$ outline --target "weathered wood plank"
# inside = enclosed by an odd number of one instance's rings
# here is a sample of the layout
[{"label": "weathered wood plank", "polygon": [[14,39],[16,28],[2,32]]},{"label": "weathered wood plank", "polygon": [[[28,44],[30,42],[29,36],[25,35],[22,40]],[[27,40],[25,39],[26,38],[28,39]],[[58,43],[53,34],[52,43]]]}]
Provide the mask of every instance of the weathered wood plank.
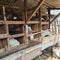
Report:
[{"label": "weathered wood plank", "polygon": [[[8,25],[7,23],[6,25],[6,20],[7,20],[6,16],[5,7],[3,5],[3,13],[5,25],[5,30],[7,34],[9,34]],[[10,48],[9,42],[9,38],[7,38],[7,46],[4,47],[7,48],[5,49]]]},{"label": "weathered wood plank", "polygon": [[38,21],[28,21],[27,24],[38,24],[40,22]]},{"label": "weathered wood plank", "polygon": [[43,25],[49,24],[49,22],[41,22],[42,26]]},{"label": "weathered wood plank", "polygon": [[[42,33],[40,32],[36,32],[34,33],[33,34],[34,35]],[[32,35],[32,34],[28,34],[28,37]]]},{"label": "weathered wood plank", "polygon": [[56,15],[50,23],[50,25],[53,21],[57,20],[56,19],[60,14],[60,13]]},{"label": "weathered wood plank", "polygon": [[22,21],[6,21],[7,24],[24,24],[26,22]]},{"label": "weathered wood plank", "polygon": [[[7,55],[9,58],[9,54],[10,55],[22,50],[23,49],[25,49],[29,46],[26,44],[21,44],[20,46],[14,47],[1,54],[0,55],[0,59],[5,58]],[[16,56],[15,55],[15,57],[16,57]],[[13,60],[13,57],[12,58]]]},{"label": "weathered wood plank", "polygon": [[[23,21],[6,21],[6,24],[25,24],[25,22]],[[0,21],[0,24],[5,24],[5,22],[4,21]]]},{"label": "weathered wood plank", "polygon": [[24,33],[20,34],[10,35],[7,37],[12,38],[20,37],[24,36]]},{"label": "weathered wood plank", "polygon": [[41,0],[34,11],[33,12],[31,16],[29,17],[27,21],[31,20],[31,19],[41,6],[44,2],[46,0]]}]

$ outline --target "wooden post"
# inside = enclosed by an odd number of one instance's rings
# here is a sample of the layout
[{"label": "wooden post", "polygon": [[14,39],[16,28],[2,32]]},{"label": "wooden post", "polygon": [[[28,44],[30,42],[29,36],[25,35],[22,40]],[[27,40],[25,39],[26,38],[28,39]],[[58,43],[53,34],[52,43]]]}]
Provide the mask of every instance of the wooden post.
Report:
[{"label": "wooden post", "polygon": [[[39,28],[40,32],[42,31],[42,19],[41,21],[42,16],[41,12],[41,8],[39,8]],[[41,33],[40,34],[39,39],[41,35]],[[42,41],[41,42],[42,44]]]},{"label": "wooden post", "polygon": [[41,17],[42,19],[41,12],[41,8],[39,8],[39,23],[40,27],[39,30],[41,31],[42,30],[42,26],[41,21],[42,23]]},{"label": "wooden post", "polygon": [[48,9],[48,13],[49,19],[49,30],[50,28],[50,9]]},{"label": "wooden post", "polygon": [[[8,26],[8,24],[6,22],[7,19],[6,18],[5,7],[3,5],[3,11],[4,19],[6,31],[7,35],[9,35]],[[8,48],[10,48],[9,42],[9,38],[7,38]],[[5,48],[7,48],[6,46]]]},{"label": "wooden post", "polygon": [[25,16],[25,24],[27,20],[27,0],[24,0],[24,4]]},{"label": "wooden post", "polygon": [[26,31],[27,19],[27,0],[24,0],[24,9],[25,21],[25,26],[24,24],[25,28],[25,41],[28,45],[28,33],[27,35]]}]

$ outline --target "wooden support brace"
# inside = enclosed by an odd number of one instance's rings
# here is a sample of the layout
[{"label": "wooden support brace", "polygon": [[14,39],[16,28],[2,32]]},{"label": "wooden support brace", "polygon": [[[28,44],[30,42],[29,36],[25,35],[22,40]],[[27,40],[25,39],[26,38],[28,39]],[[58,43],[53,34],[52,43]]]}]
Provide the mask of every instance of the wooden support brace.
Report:
[{"label": "wooden support brace", "polygon": [[28,21],[32,20],[31,19],[41,6],[43,4],[45,0],[41,0],[34,11],[33,12],[31,16],[26,20]]},{"label": "wooden support brace", "polygon": [[55,20],[60,14],[59,12],[58,16],[57,14],[50,23],[52,23],[54,20],[55,22]]},{"label": "wooden support brace", "polygon": [[46,5],[51,7],[54,8],[56,7],[46,2],[45,3]]},{"label": "wooden support brace", "polygon": [[[7,19],[6,18],[5,7],[3,5],[3,10],[4,20],[6,29],[6,33],[9,34],[8,28],[8,24],[6,22]],[[8,47],[9,49],[10,47],[9,42],[9,38],[7,38]],[[7,47],[7,46],[5,47],[6,49]]]},{"label": "wooden support brace", "polygon": [[48,17],[49,21],[49,30],[50,28],[50,9],[48,9],[48,15],[49,19]]}]

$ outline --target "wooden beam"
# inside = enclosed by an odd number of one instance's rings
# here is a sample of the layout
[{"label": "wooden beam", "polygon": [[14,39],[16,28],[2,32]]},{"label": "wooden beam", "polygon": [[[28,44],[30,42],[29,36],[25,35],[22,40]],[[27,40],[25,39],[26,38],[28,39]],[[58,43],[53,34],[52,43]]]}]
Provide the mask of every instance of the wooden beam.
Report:
[{"label": "wooden beam", "polygon": [[49,8],[51,7],[49,6],[48,5],[44,3],[43,5]]},{"label": "wooden beam", "polygon": [[25,30],[24,32],[25,34],[24,39],[26,40],[24,40],[26,44],[30,43],[28,41],[27,33],[26,33],[26,29],[27,17],[28,12],[27,11],[27,0],[24,0],[24,9],[25,15],[24,13],[25,17],[25,25],[23,26],[25,26],[24,30]]},{"label": "wooden beam", "polygon": [[41,18],[42,18],[41,8],[39,8],[39,29],[41,32],[42,28],[42,22]]},{"label": "wooden beam", "polygon": [[[48,8],[57,8],[46,3],[43,3],[43,5],[44,5]],[[27,9],[27,11],[32,11],[36,9],[36,7],[32,7],[32,8]],[[24,11],[24,9],[20,10],[23,11]]]},{"label": "wooden beam", "polygon": [[[23,21],[6,21],[6,24],[25,24],[25,22]],[[5,22],[4,21],[0,21],[0,24],[5,24]]]},{"label": "wooden beam", "polygon": [[7,37],[11,38],[14,38],[24,36],[24,33],[20,34],[10,35]]},{"label": "wooden beam", "polygon": [[38,24],[40,22],[38,21],[28,21],[27,24]]},{"label": "wooden beam", "polygon": [[[6,19],[5,7],[3,5],[3,14],[4,16],[5,28],[6,33],[9,34],[8,26],[6,22],[7,18]],[[9,45],[5,46],[6,50],[8,47],[10,50],[9,39],[8,37],[7,40],[7,44]]]},{"label": "wooden beam", "polygon": [[25,24],[25,22],[23,21],[6,21],[7,24]]},{"label": "wooden beam", "polygon": [[[22,44],[16,47],[14,47],[8,50],[2,54],[0,54],[0,58],[3,60],[5,60],[4,58],[8,56],[9,57],[8,55],[13,54],[11,55],[16,55],[13,53],[17,53],[19,50],[20,54],[19,52],[20,55],[22,53],[20,51],[28,47],[28,45],[26,44]],[[10,58],[11,58],[11,57],[7,59],[8,60],[10,59],[11,60]],[[18,59],[18,55],[20,57],[18,54],[17,57]],[[16,56],[15,57],[16,59]],[[14,60],[14,59],[13,58],[13,60]]]},{"label": "wooden beam", "polygon": [[[33,33],[33,35],[36,35],[41,33],[43,32],[37,32]],[[32,35],[30,34],[28,34],[28,37]]]},{"label": "wooden beam", "polygon": [[57,14],[50,23],[51,24],[54,20],[55,22],[55,20],[60,14],[59,12],[58,16]]},{"label": "wooden beam", "polygon": [[49,22],[43,22],[40,24],[44,25],[49,24]]},{"label": "wooden beam", "polygon": [[12,35],[4,34],[0,34],[0,39],[3,39],[8,37],[11,38],[21,37],[25,35],[23,32],[22,34],[18,34]]},{"label": "wooden beam", "polygon": [[50,9],[48,9],[48,15],[49,19],[48,17],[49,21],[49,30],[50,28]]},{"label": "wooden beam", "polygon": [[27,20],[27,0],[24,0],[24,4],[25,16],[25,23]]},{"label": "wooden beam", "polygon": [[53,8],[47,8],[50,10],[60,10],[60,8],[55,8],[57,7]]},{"label": "wooden beam", "polygon": [[43,4],[45,0],[41,0],[34,11],[33,12],[31,16],[26,20],[28,21],[32,20],[31,19],[41,6]]},{"label": "wooden beam", "polygon": [[9,21],[3,22],[5,21],[0,21],[0,24],[25,24],[25,22],[23,21]]},{"label": "wooden beam", "polygon": [[[48,5],[46,2],[42,4],[48,8],[57,8],[53,6],[48,3]],[[27,11],[32,11],[36,9],[36,7],[32,7],[32,8],[27,9]],[[24,11],[24,9],[20,10],[23,11]]]}]

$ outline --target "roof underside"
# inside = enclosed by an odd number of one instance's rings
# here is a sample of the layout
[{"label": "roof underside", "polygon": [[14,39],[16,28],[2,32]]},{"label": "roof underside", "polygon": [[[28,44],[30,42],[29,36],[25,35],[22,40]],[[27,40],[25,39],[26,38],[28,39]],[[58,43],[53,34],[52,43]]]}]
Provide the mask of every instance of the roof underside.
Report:
[{"label": "roof underside", "polygon": [[[46,8],[51,7],[60,8],[60,0],[45,0],[44,4],[42,6],[42,11],[46,11]],[[24,0],[1,0],[0,3],[0,4],[4,4],[16,6],[20,7],[22,10],[24,7]],[[27,0],[27,5],[28,9],[35,7],[36,7],[40,0]],[[48,6],[45,5],[49,4],[48,5]]]}]

